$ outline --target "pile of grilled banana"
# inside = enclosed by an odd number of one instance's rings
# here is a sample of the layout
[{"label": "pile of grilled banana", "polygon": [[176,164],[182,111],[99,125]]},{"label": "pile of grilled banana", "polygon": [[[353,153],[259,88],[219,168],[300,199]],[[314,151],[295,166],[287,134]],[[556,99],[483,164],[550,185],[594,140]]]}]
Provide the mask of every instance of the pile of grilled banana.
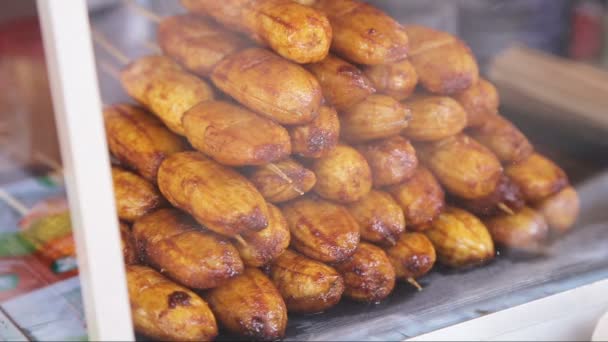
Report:
[{"label": "pile of grilled banana", "polygon": [[120,164],[112,169],[135,330],[148,337],[165,340],[212,340],[219,329],[253,339],[272,340],[284,336],[288,312],[314,313],[326,310],[344,298],[375,303],[390,295],[398,279],[418,286],[415,279],[429,273],[436,261],[450,268],[479,266],[495,257],[495,245],[531,252],[539,251],[548,238],[568,231],[578,215],[578,197],[562,169],[536,151],[521,131],[498,113],[499,97],[493,85],[479,77],[478,66],[467,45],[452,35],[417,25],[402,25],[374,7],[355,0],[181,0],[189,13],[163,19],[158,28],[158,42],[164,54],[137,58],[120,73],[125,91],[141,106],[118,104],[105,108],[104,115],[110,152]]}]

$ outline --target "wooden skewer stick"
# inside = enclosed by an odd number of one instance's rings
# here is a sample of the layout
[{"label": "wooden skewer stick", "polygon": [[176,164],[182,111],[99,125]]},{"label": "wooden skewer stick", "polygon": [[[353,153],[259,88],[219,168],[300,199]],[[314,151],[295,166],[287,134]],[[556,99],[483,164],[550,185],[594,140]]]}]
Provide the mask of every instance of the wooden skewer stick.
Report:
[{"label": "wooden skewer stick", "polygon": [[162,17],[156,13],[150,10],[134,1],[130,0],[124,0],[128,7],[132,9],[139,14],[147,18],[156,23],[158,23],[162,21]]},{"label": "wooden skewer stick", "polygon": [[93,40],[109,53],[111,55],[123,64],[126,64],[130,62],[130,58],[116,47],[102,34],[98,31],[92,28],[92,34]]},{"label": "wooden skewer stick", "polygon": [[104,61],[100,61],[99,63],[102,70],[107,73],[114,78],[118,80],[120,79],[120,72],[117,68],[110,64]]},{"label": "wooden skewer stick", "polygon": [[158,46],[156,43],[148,41],[149,42],[145,42],[144,45],[145,47],[155,52],[156,53],[161,53],[162,51]]},{"label": "wooden skewer stick", "polygon": [[237,242],[244,246],[247,246],[248,244],[241,235],[235,235],[235,237],[234,237]]},{"label": "wooden skewer stick", "polygon": [[505,203],[501,202],[500,201],[497,205],[498,208],[504,212],[510,215],[514,215],[515,214],[513,210],[506,205]]},{"label": "wooden skewer stick", "polygon": [[26,216],[29,210],[23,203],[18,200],[13,196],[6,191],[4,189],[0,188],[0,199],[7,203],[12,209],[19,213],[21,217]]},{"label": "wooden skewer stick", "polygon": [[300,196],[305,194],[305,192],[298,188],[291,178],[273,163],[268,163],[270,164],[265,165],[272,171],[292,186],[293,190],[297,192]]},{"label": "wooden skewer stick", "polygon": [[422,291],[423,289],[421,285],[412,277],[410,277],[406,279],[406,281],[417,289],[418,291]]}]

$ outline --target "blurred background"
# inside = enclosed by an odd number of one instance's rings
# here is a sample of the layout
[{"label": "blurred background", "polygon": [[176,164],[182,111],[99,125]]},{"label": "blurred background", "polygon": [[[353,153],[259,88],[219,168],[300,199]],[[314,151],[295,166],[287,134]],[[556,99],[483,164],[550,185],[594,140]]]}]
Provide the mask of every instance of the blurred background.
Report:
[{"label": "blurred background", "polygon": [[[386,10],[401,22],[420,23],[456,34],[469,44],[477,57],[483,73],[487,73],[494,57],[516,43],[557,55],[599,66],[608,66],[608,2],[601,0],[572,1],[568,0],[370,0],[373,4]],[[34,0],[5,0],[0,3],[0,181],[10,179],[10,175],[21,171],[23,166],[37,166],[60,161],[45,70],[44,59]],[[122,2],[114,0],[89,0],[93,19],[102,16]],[[141,1],[158,8],[176,7],[174,2],[166,1]]]}]

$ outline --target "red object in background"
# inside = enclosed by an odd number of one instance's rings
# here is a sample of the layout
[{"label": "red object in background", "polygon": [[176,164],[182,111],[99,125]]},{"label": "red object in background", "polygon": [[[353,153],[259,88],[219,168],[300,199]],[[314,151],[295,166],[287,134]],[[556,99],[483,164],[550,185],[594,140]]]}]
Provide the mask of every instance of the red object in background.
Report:
[{"label": "red object in background", "polygon": [[26,56],[44,58],[44,53],[40,29],[37,17],[29,17],[27,18],[18,18],[0,24],[0,56]]},{"label": "red object in background", "polygon": [[603,37],[603,5],[598,1],[584,1],[576,4],[572,13],[572,21],[570,42],[568,52],[570,57],[577,60],[593,60],[598,58],[602,49]]}]

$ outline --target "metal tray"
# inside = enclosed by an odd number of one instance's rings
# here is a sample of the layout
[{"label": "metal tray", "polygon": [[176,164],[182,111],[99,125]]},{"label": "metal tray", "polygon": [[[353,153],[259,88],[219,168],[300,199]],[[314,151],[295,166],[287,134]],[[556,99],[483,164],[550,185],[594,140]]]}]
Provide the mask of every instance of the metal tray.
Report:
[{"label": "metal tray", "polygon": [[[400,284],[388,299],[378,304],[361,304],[345,300],[327,312],[315,315],[290,315],[286,340],[401,340],[498,311],[599,280],[608,278],[608,171],[608,152],[601,147],[584,141],[580,135],[569,134],[566,127],[554,127],[547,122],[536,120],[533,114],[510,116],[507,107],[503,111],[528,135],[539,150],[553,158],[564,167],[580,194],[582,208],[580,218],[573,232],[561,239],[552,243],[544,256],[532,258],[503,254],[486,266],[463,272],[456,272],[438,268],[420,281],[425,290],[418,292],[406,284]],[[130,58],[155,53],[155,23],[127,6],[120,6],[91,14],[91,23],[95,31],[106,37],[117,49]],[[121,68],[121,63],[99,46],[95,46],[102,97],[105,103],[129,100],[122,90],[114,72]],[[176,1],[141,1],[156,13],[164,15],[182,12]],[[222,335],[219,340],[233,340],[233,336]]]}]

